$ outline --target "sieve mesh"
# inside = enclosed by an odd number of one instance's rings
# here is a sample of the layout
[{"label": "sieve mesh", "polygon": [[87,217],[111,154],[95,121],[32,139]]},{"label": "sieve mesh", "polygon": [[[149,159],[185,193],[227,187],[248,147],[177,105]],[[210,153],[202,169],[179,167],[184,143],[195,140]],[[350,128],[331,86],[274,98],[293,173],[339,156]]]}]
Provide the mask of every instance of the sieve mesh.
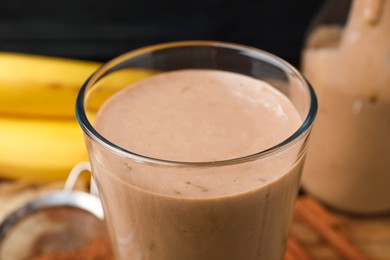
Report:
[{"label": "sieve mesh", "polygon": [[114,259],[112,251],[108,240],[105,226],[102,220],[96,217],[92,214],[82,209],[68,206],[54,206],[56,207],[43,208],[25,215],[14,223],[7,231],[2,240],[0,246],[0,259],[9,259],[20,260],[29,259],[33,260],[66,259]]}]

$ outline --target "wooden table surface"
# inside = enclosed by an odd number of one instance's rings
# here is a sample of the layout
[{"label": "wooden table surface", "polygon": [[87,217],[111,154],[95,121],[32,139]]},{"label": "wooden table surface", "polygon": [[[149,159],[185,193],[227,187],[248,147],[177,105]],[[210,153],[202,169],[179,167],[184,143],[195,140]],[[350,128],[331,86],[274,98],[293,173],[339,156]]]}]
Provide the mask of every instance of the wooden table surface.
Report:
[{"label": "wooden table surface", "polygon": [[[301,196],[297,203],[295,214],[291,228],[291,235],[307,253],[313,259],[335,260],[342,259],[349,259],[353,260],[358,259],[371,259],[386,260],[390,259],[390,214],[376,217],[362,217],[349,215],[327,209],[311,198]],[[335,239],[331,235],[327,239],[324,235],[320,233],[325,231],[319,230],[327,224],[319,218],[318,223],[323,225],[320,227],[313,227],[313,223],[307,220],[302,218],[298,211],[298,205],[305,199],[312,201],[322,208],[326,215],[331,218],[331,222],[329,229],[333,229],[335,235],[340,234],[358,251],[362,252],[362,256],[343,256],[340,252],[340,243],[344,243],[337,241],[332,243],[331,239]],[[346,250],[341,246],[344,251]]]}]

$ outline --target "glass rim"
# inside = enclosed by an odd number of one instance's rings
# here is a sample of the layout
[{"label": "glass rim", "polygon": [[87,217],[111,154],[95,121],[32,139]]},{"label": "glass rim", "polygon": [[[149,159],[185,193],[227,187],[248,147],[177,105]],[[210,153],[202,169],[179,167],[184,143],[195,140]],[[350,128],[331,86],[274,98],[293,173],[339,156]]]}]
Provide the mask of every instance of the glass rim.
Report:
[{"label": "glass rim", "polygon": [[[237,164],[266,158],[276,153],[284,150],[300,140],[311,128],[315,118],[318,108],[317,98],[312,86],[298,70],[286,61],[268,52],[252,47],[239,44],[216,41],[175,41],[177,42],[162,43],[136,49],[125,53],[105,63],[87,79],[79,91],[76,102],[76,117],[79,124],[85,134],[90,138],[101,146],[116,154],[125,158],[129,158],[141,163],[151,164],[163,166],[186,167],[211,167]],[[84,109],[84,101],[87,90],[95,84],[106,71],[126,60],[136,57],[136,56],[158,50],[181,47],[196,47],[194,46],[219,47],[233,49],[249,54],[253,57],[260,57],[264,60],[272,60],[291,72],[297,78],[307,91],[310,104],[309,110],[306,117],[303,121],[300,126],[291,136],[271,147],[255,153],[227,160],[190,162],[186,161],[178,161],[156,158],[136,153],[123,148],[111,142],[98,133],[89,121]]]}]

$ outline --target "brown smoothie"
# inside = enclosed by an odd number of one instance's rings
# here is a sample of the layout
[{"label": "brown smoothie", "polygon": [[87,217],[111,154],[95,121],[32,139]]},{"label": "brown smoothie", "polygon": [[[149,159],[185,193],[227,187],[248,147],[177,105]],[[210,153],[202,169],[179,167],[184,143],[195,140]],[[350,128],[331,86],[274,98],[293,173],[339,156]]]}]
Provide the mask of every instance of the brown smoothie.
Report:
[{"label": "brown smoothie", "polygon": [[[294,202],[298,189],[304,151],[300,145],[293,145],[264,159],[213,167],[189,166],[175,167],[120,158],[91,142],[92,149],[91,162],[108,221],[111,225],[110,233],[116,245],[118,259],[184,260],[199,259],[268,259],[282,259]],[[301,126],[302,119],[288,98],[263,81],[233,73],[214,70],[182,70],[156,75],[124,89],[109,99],[99,111],[94,124],[99,133],[111,142],[129,151],[150,157],[173,161],[196,162],[211,162],[237,158],[253,154],[269,148],[288,138]]]},{"label": "brown smoothie", "polygon": [[335,26],[320,27],[312,33],[303,56],[303,70],[315,89],[319,99],[319,108],[317,121],[312,134],[310,146],[303,176],[303,185],[308,191],[328,204],[339,209],[351,212],[364,214],[379,213],[390,210],[390,51],[390,1],[370,0],[357,0],[353,3],[346,27],[342,28]]}]

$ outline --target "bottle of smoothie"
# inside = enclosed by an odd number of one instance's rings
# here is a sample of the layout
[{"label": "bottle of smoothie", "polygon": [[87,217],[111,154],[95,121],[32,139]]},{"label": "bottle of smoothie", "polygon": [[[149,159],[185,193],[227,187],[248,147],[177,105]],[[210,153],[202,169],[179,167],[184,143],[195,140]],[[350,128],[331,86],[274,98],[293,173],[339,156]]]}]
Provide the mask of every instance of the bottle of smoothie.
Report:
[{"label": "bottle of smoothie", "polygon": [[[390,211],[390,0],[355,0],[350,3],[350,10],[344,26],[330,22],[329,17],[322,20],[327,23],[318,23],[309,35],[303,54],[303,71],[316,90],[319,100],[319,111],[317,124],[314,129],[303,175],[304,189],[332,207],[348,212],[360,214],[378,214]],[[337,8],[327,13],[336,15]],[[345,5],[346,1],[333,1]]]}]

